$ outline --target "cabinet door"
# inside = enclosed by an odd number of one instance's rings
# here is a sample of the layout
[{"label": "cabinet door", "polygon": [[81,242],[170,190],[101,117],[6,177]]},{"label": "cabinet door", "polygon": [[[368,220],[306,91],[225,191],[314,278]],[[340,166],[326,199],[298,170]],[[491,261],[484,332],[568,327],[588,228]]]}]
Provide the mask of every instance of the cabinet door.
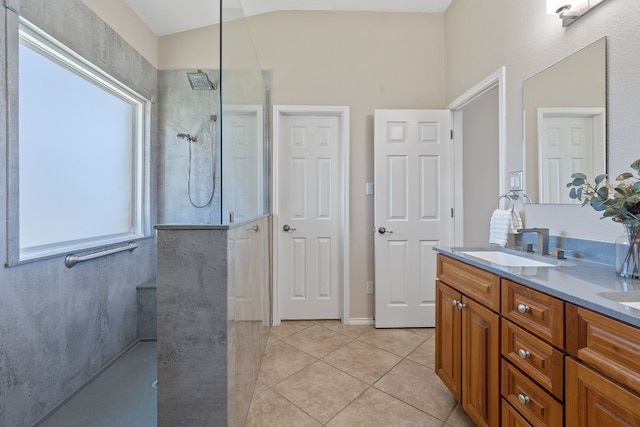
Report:
[{"label": "cabinet door", "polygon": [[503,399],[502,402],[502,420],[501,427],[533,427],[520,414]]},{"label": "cabinet door", "polygon": [[633,327],[583,308],[567,304],[567,351],[573,356],[590,365],[635,391],[640,393],[640,359],[638,355],[640,347],[640,329]]},{"label": "cabinet door", "polygon": [[499,368],[500,356],[500,323],[499,316],[471,299],[463,296],[462,301],[464,305],[462,312],[462,370],[463,374],[462,387],[462,405],[464,409],[477,426],[499,426],[500,396],[500,372]]},{"label": "cabinet door", "polygon": [[589,368],[572,359],[566,358],[566,413],[565,418],[567,427],[596,426],[612,427],[617,426],[640,426],[640,397]]},{"label": "cabinet door", "polygon": [[436,363],[435,367],[436,373],[458,401],[461,401],[461,311],[453,302],[461,302],[461,294],[448,286],[439,281],[436,281]]}]

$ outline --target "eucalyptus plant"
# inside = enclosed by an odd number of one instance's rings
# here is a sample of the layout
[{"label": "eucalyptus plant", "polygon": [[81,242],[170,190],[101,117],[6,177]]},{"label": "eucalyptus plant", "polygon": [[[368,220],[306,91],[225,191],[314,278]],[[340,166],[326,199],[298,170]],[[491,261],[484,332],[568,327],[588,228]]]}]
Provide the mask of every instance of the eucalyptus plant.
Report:
[{"label": "eucalyptus plant", "polygon": [[639,177],[630,172],[625,172],[616,177],[618,184],[614,186],[607,178],[607,174],[602,174],[595,177],[594,184],[590,183],[585,175],[581,173],[575,173],[571,176],[573,180],[566,186],[571,189],[569,195],[571,199],[576,199],[583,202],[583,206],[589,204],[595,211],[602,211],[602,218],[610,218],[614,221],[630,226],[640,226],[640,158],[630,165]]}]

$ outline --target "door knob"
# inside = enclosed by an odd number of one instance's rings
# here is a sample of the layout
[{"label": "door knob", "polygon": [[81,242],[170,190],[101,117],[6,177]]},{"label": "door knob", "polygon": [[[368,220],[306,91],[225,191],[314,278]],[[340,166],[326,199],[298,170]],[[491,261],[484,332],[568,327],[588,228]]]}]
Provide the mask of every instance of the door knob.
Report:
[{"label": "door knob", "polygon": [[283,231],[287,232],[292,231],[296,231],[296,229],[291,227],[287,224],[286,223],[283,227]]},{"label": "door knob", "polygon": [[389,230],[388,230],[384,227],[379,227],[378,230],[379,234],[383,234],[382,235],[386,233],[391,234],[394,232]]}]

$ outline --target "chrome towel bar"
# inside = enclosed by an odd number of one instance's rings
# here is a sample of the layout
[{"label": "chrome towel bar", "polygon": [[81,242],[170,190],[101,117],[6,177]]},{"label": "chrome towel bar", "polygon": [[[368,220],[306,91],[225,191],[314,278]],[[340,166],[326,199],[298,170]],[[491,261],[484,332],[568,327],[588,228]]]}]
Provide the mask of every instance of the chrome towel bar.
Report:
[{"label": "chrome towel bar", "polygon": [[101,257],[125,251],[131,251],[135,250],[139,246],[134,242],[129,242],[127,245],[119,247],[112,248],[86,255],[80,256],[72,254],[65,256],[65,267],[70,268],[79,263],[87,261]]}]

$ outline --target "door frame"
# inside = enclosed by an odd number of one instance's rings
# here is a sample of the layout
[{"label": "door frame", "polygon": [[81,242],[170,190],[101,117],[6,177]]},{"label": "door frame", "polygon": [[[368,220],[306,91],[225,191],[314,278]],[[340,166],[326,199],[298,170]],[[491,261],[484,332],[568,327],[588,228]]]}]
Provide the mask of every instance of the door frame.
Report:
[{"label": "door frame", "polygon": [[462,167],[455,167],[455,163],[462,164],[463,154],[463,124],[462,109],[467,105],[494,88],[498,87],[498,114],[499,178],[499,192],[495,199],[506,192],[508,175],[506,171],[506,67],[502,66],[450,103],[446,108],[452,111],[452,123],[454,135],[453,171],[454,175],[454,209],[459,214],[454,215],[454,234],[453,238],[455,246],[462,246],[464,233],[462,216],[464,200],[463,187],[463,174]]},{"label": "door frame", "polygon": [[272,325],[277,326],[281,322],[279,302],[278,265],[278,231],[281,226],[279,216],[279,194],[278,190],[279,180],[279,162],[280,124],[282,116],[333,116],[339,119],[340,154],[340,180],[342,204],[340,223],[340,235],[342,255],[340,268],[342,272],[342,323],[348,323],[350,318],[350,241],[349,224],[350,212],[349,208],[350,192],[349,156],[350,152],[350,125],[349,121],[350,107],[346,106],[279,105],[278,105],[273,105],[273,119],[272,170],[271,184],[273,225],[272,252],[273,256],[272,281],[273,285],[272,300]]}]

